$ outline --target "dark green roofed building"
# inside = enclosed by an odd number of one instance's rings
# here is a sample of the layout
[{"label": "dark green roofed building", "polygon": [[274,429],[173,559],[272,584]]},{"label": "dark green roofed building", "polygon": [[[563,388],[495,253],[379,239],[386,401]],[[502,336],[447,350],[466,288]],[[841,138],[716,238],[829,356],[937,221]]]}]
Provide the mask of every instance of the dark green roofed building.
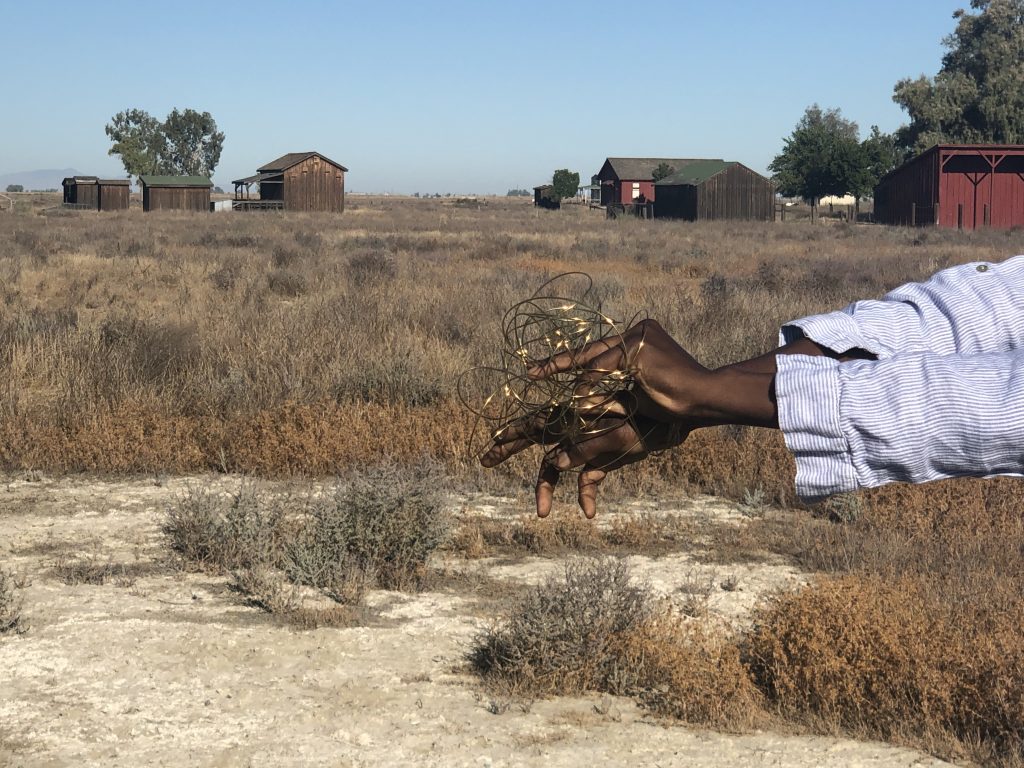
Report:
[{"label": "dark green roofed building", "polygon": [[210,208],[210,194],[213,183],[208,177],[196,176],[143,175],[138,178],[142,189],[144,211],[167,210],[187,210],[208,212]]},{"label": "dark green roofed building", "polygon": [[656,182],[654,186],[656,191],[654,212],[655,218],[675,218],[693,221],[701,220],[730,219],[770,221],[774,219],[774,188],[770,180],[737,162],[718,160],[695,160],[682,165],[681,170]]}]

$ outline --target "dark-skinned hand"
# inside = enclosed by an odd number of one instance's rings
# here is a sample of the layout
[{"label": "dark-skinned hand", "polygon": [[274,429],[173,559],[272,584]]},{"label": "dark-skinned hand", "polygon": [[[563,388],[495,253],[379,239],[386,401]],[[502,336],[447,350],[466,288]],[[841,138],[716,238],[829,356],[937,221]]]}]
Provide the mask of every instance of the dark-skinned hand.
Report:
[{"label": "dark-skinned hand", "polygon": [[[710,372],[685,351],[655,320],[640,322],[620,335],[593,342],[579,351],[560,353],[529,368],[530,378],[540,379],[582,367],[574,385],[573,410],[585,427],[570,439],[552,427],[551,413],[537,414],[515,422],[495,436],[480,463],[492,468],[532,445],[552,446],[542,459],[536,487],[537,514],[543,518],[550,512],[554,489],[564,471],[578,470],[578,502],[587,518],[595,516],[597,491],[608,472],[641,460],[652,453],[680,445],[694,427],[706,424],[697,405],[699,390],[709,384]],[[633,385],[610,400],[606,394],[594,394],[595,384],[617,371],[627,373]]]}]

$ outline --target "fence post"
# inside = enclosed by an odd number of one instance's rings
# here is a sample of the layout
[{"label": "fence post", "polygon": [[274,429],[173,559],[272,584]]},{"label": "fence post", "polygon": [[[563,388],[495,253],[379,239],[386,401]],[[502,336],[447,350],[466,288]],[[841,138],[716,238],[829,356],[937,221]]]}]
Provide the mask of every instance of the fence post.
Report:
[{"label": "fence post", "polygon": [[957,211],[957,226],[958,230],[963,230],[963,204],[958,202]]},{"label": "fence post", "polygon": [[917,207],[916,202],[911,202],[911,226],[916,226],[916,219]]},{"label": "fence post", "polygon": [[936,202],[933,208],[934,212],[934,218],[932,224],[939,227],[940,221],[940,209],[939,204],[940,203]]}]

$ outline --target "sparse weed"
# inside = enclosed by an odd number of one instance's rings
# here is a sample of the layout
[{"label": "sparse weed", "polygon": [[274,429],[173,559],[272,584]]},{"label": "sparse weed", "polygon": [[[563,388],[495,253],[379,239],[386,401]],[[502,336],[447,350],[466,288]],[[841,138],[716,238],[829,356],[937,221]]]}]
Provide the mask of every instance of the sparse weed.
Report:
[{"label": "sparse weed", "polygon": [[23,601],[17,590],[17,586],[14,577],[0,567],[0,634],[11,632],[19,633],[26,629],[22,614],[23,608]]},{"label": "sparse weed", "polygon": [[739,651],[729,637],[679,616],[667,605],[655,600],[645,586],[634,584],[623,561],[602,558],[570,561],[563,574],[525,592],[504,622],[479,633],[469,655],[470,664],[492,689],[517,698],[596,691],[632,696],[656,712],[695,723],[734,727],[750,725],[762,716],[758,694],[740,660]]},{"label": "sparse weed", "polygon": [[745,490],[740,506],[741,513],[748,518],[762,518],[769,507],[764,491],[759,487],[752,490],[749,489]]}]

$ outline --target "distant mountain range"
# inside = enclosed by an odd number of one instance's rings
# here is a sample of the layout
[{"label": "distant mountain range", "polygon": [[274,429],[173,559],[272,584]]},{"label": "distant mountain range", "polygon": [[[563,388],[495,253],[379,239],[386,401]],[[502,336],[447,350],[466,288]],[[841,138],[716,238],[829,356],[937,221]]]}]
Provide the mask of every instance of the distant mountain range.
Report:
[{"label": "distant mountain range", "polygon": [[81,175],[97,175],[101,178],[125,178],[124,170],[104,173],[102,169],[88,172],[82,172],[74,168],[65,168],[63,169],[43,169],[4,174],[0,174],[0,192],[4,192],[8,185],[22,185],[25,191],[53,189],[60,190],[63,179],[70,176]]},{"label": "distant mountain range", "polygon": [[8,185],[22,185],[25,190],[61,189],[62,180],[66,177],[82,174],[78,170],[71,168],[63,169],[44,169],[5,174],[0,174],[0,192],[5,191]]},{"label": "distant mountain range", "polygon": [[78,175],[97,175],[103,178],[124,178],[124,171],[105,172],[101,169],[84,172],[74,168],[64,168],[62,169],[43,169],[4,174],[0,174],[0,192],[5,191],[8,185],[22,185],[26,191],[52,189],[61,189],[62,180],[67,177]]}]

